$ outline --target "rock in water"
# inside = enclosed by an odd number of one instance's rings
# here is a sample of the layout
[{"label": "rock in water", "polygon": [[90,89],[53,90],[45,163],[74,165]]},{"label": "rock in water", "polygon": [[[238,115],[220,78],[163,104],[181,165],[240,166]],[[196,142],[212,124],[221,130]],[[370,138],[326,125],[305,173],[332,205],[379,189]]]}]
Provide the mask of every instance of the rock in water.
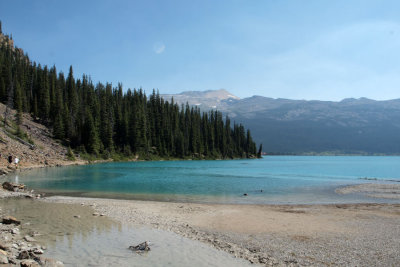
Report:
[{"label": "rock in water", "polygon": [[142,251],[150,251],[150,249],[149,245],[147,241],[144,242],[139,244],[135,246],[129,246],[129,249],[135,251],[141,252]]},{"label": "rock in water", "polygon": [[2,223],[5,224],[14,224],[19,225],[21,222],[16,219],[15,217],[11,216],[6,216],[2,218]]}]

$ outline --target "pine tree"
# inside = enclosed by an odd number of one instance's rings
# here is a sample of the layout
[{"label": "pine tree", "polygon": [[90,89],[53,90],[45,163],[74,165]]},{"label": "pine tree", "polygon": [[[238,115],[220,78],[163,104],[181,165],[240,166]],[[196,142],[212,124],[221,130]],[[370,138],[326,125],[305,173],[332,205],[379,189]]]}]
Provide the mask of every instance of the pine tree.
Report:
[{"label": "pine tree", "polygon": [[258,153],[257,154],[257,158],[261,158],[262,156],[262,142],[259,147]]},{"label": "pine tree", "polygon": [[39,94],[38,101],[39,99],[38,108],[38,115],[45,124],[48,124],[49,117],[50,111],[50,97],[49,88],[48,71],[47,66],[45,66],[41,75],[42,76],[40,81],[41,81]]},{"label": "pine tree", "polygon": [[[151,152],[163,157],[225,158],[246,157],[252,157],[256,155],[256,146],[250,134],[241,124],[233,123],[233,128],[228,117],[224,120],[221,112],[213,111],[203,113],[196,107],[191,107],[187,104],[180,106],[175,103],[173,97],[169,102],[162,99],[158,91],[154,90],[148,99],[142,89],[123,92],[122,83],[114,88],[111,83],[93,85],[89,77],[84,74],[81,79],[74,79],[72,65],[65,80],[63,73],[57,74],[55,66],[50,69],[30,61],[27,55],[22,55],[17,49],[13,49],[7,45],[0,45],[0,101],[7,104],[7,111],[14,106],[17,110],[17,123],[21,124],[23,111],[30,112],[34,118],[43,122],[52,128],[54,137],[59,139],[76,151],[86,151],[94,155],[101,154],[107,156],[114,152],[130,155],[132,152],[141,157],[147,158]],[[6,111],[4,118],[8,119]],[[259,155],[262,148],[260,145]]]},{"label": "pine tree", "polygon": [[[3,102],[5,101],[7,94],[6,86],[4,80],[4,78],[3,80],[1,76],[0,78],[0,101]],[[1,75],[1,70],[0,73]]]},{"label": "pine tree", "polygon": [[87,132],[88,138],[87,144],[86,146],[87,152],[88,152],[92,154],[97,155],[99,154],[100,146],[100,142],[93,118],[90,112],[87,109],[86,118],[86,126],[85,128]]},{"label": "pine tree", "polygon": [[15,117],[16,119],[16,123],[18,126],[19,127],[22,123],[22,115],[23,111],[22,100],[22,90],[18,82],[16,84],[14,101],[15,105],[16,113]]}]

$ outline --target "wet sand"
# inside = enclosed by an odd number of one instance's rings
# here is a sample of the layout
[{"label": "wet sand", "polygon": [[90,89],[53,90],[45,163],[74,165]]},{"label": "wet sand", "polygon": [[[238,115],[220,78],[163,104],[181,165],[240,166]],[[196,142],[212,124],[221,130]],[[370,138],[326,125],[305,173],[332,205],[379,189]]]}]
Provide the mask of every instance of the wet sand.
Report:
[{"label": "wet sand", "polygon": [[[143,225],[134,227],[130,224],[124,224],[106,216],[94,213],[93,208],[87,205],[60,203],[53,203],[49,201],[40,201],[30,198],[10,198],[0,199],[0,215],[11,214],[20,220],[21,225],[6,225],[0,224],[0,244],[6,251],[1,251],[11,263],[19,265],[21,251],[34,251],[41,249],[40,255],[29,255],[37,262],[43,262],[45,258],[49,263],[49,258],[60,260],[67,266],[164,266],[168,265],[180,267],[187,266],[233,266],[250,266],[249,262],[243,259],[236,259],[228,253],[216,250],[205,244],[183,237],[172,232],[154,229]],[[127,247],[138,244],[148,239],[151,248],[151,252],[135,253]],[[43,266],[51,267],[62,266],[61,264],[45,265]],[[29,236],[31,240],[24,239]]]},{"label": "wet sand", "polygon": [[326,266],[400,266],[399,242],[400,238],[400,204],[351,204],[329,205],[228,205],[160,202],[62,197],[51,197],[44,200],[55,203],[72,203],[91,206],[97,211],[121,222],[151,227],[151,228],[171,231],[183,236],[206,243],[216,248],[261,265],[296,266],[307,266],[311,265]]}]

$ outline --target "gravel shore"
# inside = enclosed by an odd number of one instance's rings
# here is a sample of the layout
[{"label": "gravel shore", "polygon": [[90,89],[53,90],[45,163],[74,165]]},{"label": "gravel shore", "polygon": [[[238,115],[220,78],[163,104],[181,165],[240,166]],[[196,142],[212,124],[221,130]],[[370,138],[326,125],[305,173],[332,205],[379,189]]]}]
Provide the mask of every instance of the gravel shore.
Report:
[{"label": "gravel shore", "polygon": [[348,194],[357,193],[365,195],[369,197],[377,198],[394,199],[400,199],[400,184],[396,184],[390,183],[392,184],[367,183],[369,184],[361,184],[348,186],[341,188],[335,190],[336,193],[341,194]]},{"label": "gravel shore", "polygon": [[153,228],[171,231],[186,237],[206,243],[218,249],[226,251],[236,256],[264,266],[400,266],[399,244],[400,238],[400,204],[351,204],[329,205],[217,205],[186,203],[116,200],[104,199],[63,197],[53,197],[42,200],[57,203],[71,203],[92,206],[95,210],[121,222],[149,226]]}]

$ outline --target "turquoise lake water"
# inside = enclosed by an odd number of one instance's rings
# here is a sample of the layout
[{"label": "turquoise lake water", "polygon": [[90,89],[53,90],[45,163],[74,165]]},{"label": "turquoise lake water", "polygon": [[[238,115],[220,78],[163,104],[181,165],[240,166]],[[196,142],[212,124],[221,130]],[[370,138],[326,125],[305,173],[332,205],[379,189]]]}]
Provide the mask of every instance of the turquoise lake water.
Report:
[{"label": "turquoise lake water", "polygon": [[392,202],[388,200],[367,198],[357,194],[345,195],[337,195],[334,190],[339,187],[357,183],[375,182],[361,178],[375,178],[381,182],[400,181],[400,157],[325,156],[268,156],[258,160],[181,161],[132,162],[107,163],[84,166],[76,166],[39,169],[21,173],[16,176],[10,176],[9,179],[24,183],[30,188],[49,194],[74,195],[93,197],[101,197],[166,201],[184,201],[214,203],[271,203],[275,204],[288,203],[317,203]]}]

